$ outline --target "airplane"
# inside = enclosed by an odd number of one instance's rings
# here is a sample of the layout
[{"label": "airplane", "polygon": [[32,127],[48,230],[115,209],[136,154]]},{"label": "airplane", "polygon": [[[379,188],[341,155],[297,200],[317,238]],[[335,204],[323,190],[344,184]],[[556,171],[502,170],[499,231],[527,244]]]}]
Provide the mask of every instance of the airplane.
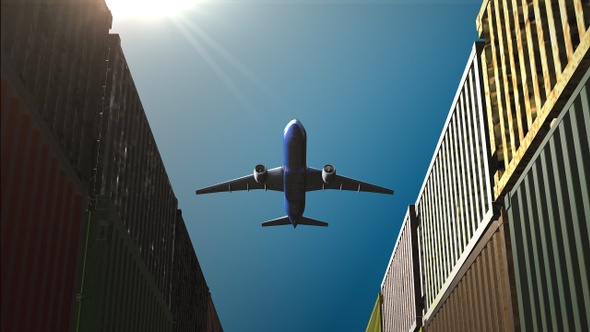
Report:
[{"label": "airplane", "polygon": [[363,182],[336,174],[336,168],[330,164],[325,165],[322,170],[308,167],[306,163],[306,152],[307,136],[305,128],[299,120],[295,119],[288,123],[284,130],[283,139],[283,165],[269,170],[262,164],[255,165],[253,174],[211,186],[196,190],[197,195],[220,192],[227,192],[260,189],[284,192],[284,207],[287,214],[286,216],[270,220],[262,223],[262,227],[284,225],[292,225],[295,229],[298,225],[323,226],[328,226],[328,223],[303,216],[305,205],[305,194],[310,191],[331,189],[388,194],[393,195],[393,190]]}]

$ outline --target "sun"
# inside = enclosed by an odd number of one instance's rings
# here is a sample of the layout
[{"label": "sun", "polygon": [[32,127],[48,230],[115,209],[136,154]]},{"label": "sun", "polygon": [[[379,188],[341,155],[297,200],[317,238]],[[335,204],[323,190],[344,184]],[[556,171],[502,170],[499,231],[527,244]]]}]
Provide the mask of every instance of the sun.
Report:
[{"label": "sun", "polygon": [[201,2],[201,0],[105,0],[108,7],[111,11],[114,17],[121,18],[130,18],[153,19],[175,16],[187,10]]}]

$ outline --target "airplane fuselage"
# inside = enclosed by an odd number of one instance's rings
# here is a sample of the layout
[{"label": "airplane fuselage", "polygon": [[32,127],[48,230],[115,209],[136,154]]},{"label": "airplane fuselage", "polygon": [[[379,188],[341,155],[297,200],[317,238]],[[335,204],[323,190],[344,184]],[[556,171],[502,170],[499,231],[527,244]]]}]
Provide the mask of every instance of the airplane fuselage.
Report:
[{"label": "airplane fuselage", "polygon": [[306,166],[306,147],[307,139],[306,132],[302,124],[298,120],[293,120],[285,127],[283,139],[284,191],[284,205],[288,218],[295,227],[297,222],[303,215],[305,207],[305,195],[306,191],[305,186]]}]

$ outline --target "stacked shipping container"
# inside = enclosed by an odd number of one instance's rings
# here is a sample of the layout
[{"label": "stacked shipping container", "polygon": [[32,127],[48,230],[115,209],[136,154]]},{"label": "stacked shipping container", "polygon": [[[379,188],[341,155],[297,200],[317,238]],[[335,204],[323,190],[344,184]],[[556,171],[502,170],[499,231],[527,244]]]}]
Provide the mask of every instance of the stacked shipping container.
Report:
[{"label": "stacked shipping container", "polygon": [[1,21],[2,79],[2,248],[2,331],[63,331],[71,327],[78,262],[81,248],[83,229],[82,216],[92,184],[92,158],[95,147],[97,127],[95,120],[103,98],[104,66],[108,33],[112,18],[104,2],[98,0],[82,3],[75,1],[38,1],[32,2],[2,1]]},{"label": "stacked shipping container", "polygon": [[86,229],[82,261],[81,282],[77,298],[78,302],[75,327],[77,331],[172,331],[172,314],[140,254],[128,232],[111,203],[109,196],[97,196],[92,199],[86,217]]},{"label": "stacked shipping container", "polygon": [[588,277],[590,273],[589,259],[590,253],[590,190],[588,186],[590,158],[590,69],[587,69],[584,77],[544,140],[519,179],[505,198],[505,206],[510,222],[510,233],[513,246],[513,254],[520,319],[523,329],[535,331],[544,330],[590,331],[590,291]]},{"label": "stacked shipping container", "polygon": [[499,168],[494,177],[494,199],[498,198],[511,188],[548,130],[549,124],[558,114],[588,67],[590,60],[588,49],[590,45],[590,6],[586,0],[559,0],[531,1],[485,0],[476,22],[479,35],[485,42],[482,64],[484,68],[487,116],[489,124],[491,151],[499,160]]},{"label": "stacked shipping container", "polygon": [[82,1],[76,0],[65,0],[57,2],[46,1],[2,1],[1,21],[2,49],[2,59],[6,58],[5,64],[13,67],[23,85],[32,96],[36,109],[46,124],[81,181],[91,194],[92,173],[98,126],[96,121],[101,108],[104,95],[105,61],[108,48],[108,32],[111,26],[112,17],[103,0]]},{"label": "stacked shipping container", "polygon": [[209,290],[199,264],[187,230],[183,220],[181,211],[178,210],[175,225],[174,248],[172,278],[171,308],[174,315],[174,331],[182,332],[185,331],[221,331],[221,326],[218,321]]},{"label": "stacked shipping container", "polygon": [[443,294],[438,310],[434,311],[424,325],[427,331],[513,331],[519,327],[519,323],[515,314],[515,304],[513,287],[514,281],[513,271],[511,267],[510,244],[505,218],[501,217],[492,221],[474,249],[470,253],[465,262]]},{"label": "stacked shipping container", "polygon": [[405,217],[381,286],[382,302],[381,316],[384,331],[414,331],[422,325],[422,317],[423,301],[421,293],[419,257],[418,246],[418,222],[414,206],[410,205]]},{"label": "stacked shipping container", "polygon": [[117,211],[139,250],[166,301],[170,306],[172,260],[174,240],[174,229],[177,210],[177,201],[149,125],[121,47],[119,35],[109,35],[108,61],[105,67],[106,77],[106,88],[104,108],[99,116],[100,132],[98,148],[95,194],[110,196]]},{"label": "stacked shipping container", "polygon": [[416,208],[420,226],[420,243],[422,263],[423,290],[425,298],[425,321],[439,303],[440,299],[495,214],[492,200],[489,151],[486,136],[480,65],[478,60],[482,47],[482,43],[476,43],[473,48],[438,144],[416,203]]},{"label": "stacked shipping container", "polygon": [[[42,0],[31,2],[2,1],[2,266],[2,331],[25,330],[67,330],[71,328],[180,330],[221,331],[221,326],[166,172],[121,49],[119,36],[107,34],[113,18],[103,0]],[[88,202],[103,202],[104,211],[95,210]],[[83,210],[86,206],[89,211],[84,218]]]},{"label": "stacked shipping container", "polygon": [[[553,1],[485,0],[477,19],[477,29],[484,41],[471,57],[416,204],[419,230],[424,301],[424,328],[429,331],[518,330],[589,330],[590,294],[588,278],[590,201],[587,166],[590,162],[590,98],[588,78],[590,74],[590,4],[581,0]],[[406,298],[398,294],[383,295],[384,313]],[[408,275],[405,280],[395,281],[391,287],[400,288],[414,276]],[[386,328],[384,315],[384,331],[395,331],[393,327]]]},{"label": "stacked shipping container", "polygon": [[74,298],[74,284],[82,231],[81,221],[88,195],[63,151],[40,116],[34,99],[21,83],[2,52],[1,97],[1,196],[1,331],[66,331],[70,323],[71,308]]},{"label": "stacked shipping container", "polygon": [[[454,305],[450,299],[448,289],[465,275],[465,265],[471,263],[469,259],[486,230],[497,217],[498,212],[492,201],[491,182],[493,166],[487,144],[483,99],[483,87],[479,59],[483,44],[478,42],[474,44],[464,73],[415,206],[410,206],[401,230],[381,287],[383,296],[382,321],[384,331],[416,331],[433,319],[444,316],[440,311],[456,314]],[[488,287],[492,279],[484,278],[481,287]],[[484,306],[483,299],[478,298],[479,306]]]},{"label": "stacked shipping container", "polygon": [[590,132],[588,81],[590,62],[590,5],[587,1],[577,0],[563,1],[547,0],[530,2],[510,1],[485,1],[477,20],[478,31],[486,45],[482,60],[485,66],[487,109],[492,150],[498,157],[500,167],[494,178],[494,198],[504,204],[509,225],[519,322],[523,330],[589,330],[590,300],[587,262],[590,254],[588,226],[590,211],[587,166],[590,162],[588,136]]}]

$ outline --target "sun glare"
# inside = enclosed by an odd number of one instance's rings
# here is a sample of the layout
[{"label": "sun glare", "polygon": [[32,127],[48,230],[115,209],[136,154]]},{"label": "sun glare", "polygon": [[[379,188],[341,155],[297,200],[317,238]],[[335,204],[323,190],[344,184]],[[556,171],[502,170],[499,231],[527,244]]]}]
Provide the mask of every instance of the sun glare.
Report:
[{"label": "sun glare", "polygon": [[121,18],[134,18],[151,19],[174,16],[179,14],[193,7],[200,1],[198,0],[105,0],[114,17]]}]

